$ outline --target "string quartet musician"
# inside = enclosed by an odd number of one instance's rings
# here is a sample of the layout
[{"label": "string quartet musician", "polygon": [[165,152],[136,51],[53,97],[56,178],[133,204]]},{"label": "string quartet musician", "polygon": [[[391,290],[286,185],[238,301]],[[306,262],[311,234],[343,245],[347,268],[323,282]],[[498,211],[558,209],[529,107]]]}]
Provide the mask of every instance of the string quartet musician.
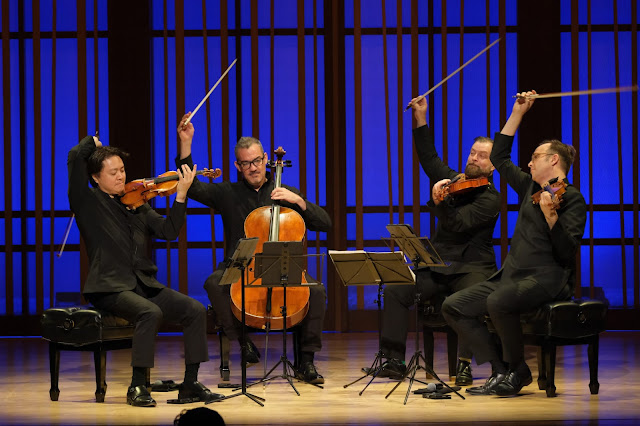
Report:
[{"label": "string quartet musician", "polygon": [[[303,217],[307,230],[327,232],[331,227],[331,220],[328,214],[320,207],[308,201],[298,189],[285,185],[274,189],[275,184],[267,170],[268,156],[259,140],[253,137],[241,137],[235,147],[235,167],[241,175],[241,180],[236,182],[206,183],[195,180],[188,192],[188,197],[216,210],[221,215],[226,241],[226,257],[231,258],[238,240],[244,237],[244,223],[247,216],[256,208],[271,205],[277,200],[283,206],[297,211]],[[315,384],[324,384],[324,377],[318,372],[314,362],[314,355],[322,349],[322,330],[326,306],[326,291],[323,285],[310,286],[309,309],[305,317],[300,323],[300,362],[297,367],[296,376],[304,381]],[[233,314],[231,308],[230,285],[219,285],[225,266],[225,262],[221,262],[218,267],[206,280],[204,286],[217,318],[229,339],[236,340],[241,344],[241,324]],[[191,114],[187,113],[183,117],[178,129],[180,141],[180,157],[175,160],[179,168],[185,165],[192,166],[192,142],[195,130],[193,124],[182,125]],[[247,338],[243,349],[247,365],[259,362],[260,354],[254,343]]]},{"label": "string quartet musician", "polygon": [[[557,140],[545,140],[536,148],[529,163],[530,175],[511,162],[510,154],[515,133],[523,117],[533,104],[535,91],[518,94],[509,118],[500,133],[496,134],[491,160],[500,174],[517,193],[522,201],[509,252],[501,269],[486,281],[450,296],[443,304],[443,313],[449,325],[469,343],[478,364],[490,362],[493,372],[484,385],[466,390],[471,393],[487,395],[494,393],[501,396],[514,396],[532,381],[531,372],[525,361],[520,315],[550,301],[567,299],[571,296],[575,278],[576,254],[580,246],[586,221],[586,203],[578,189],[569,184],[567,177],[576,153],[574,148]],[[556,180],[568,184],[560,202],[547,191],[540,193],[539,204],[533,204],[532,195]],[[503,350],[501,355],[482,320],[485,313],[489,315],[501,341]]]},{"label": "string quartet musician", "polygon": [[[420,294],[420,303],[430,302],[435,310],[439,310],[443,299],[448,295],[485,280],[497,270],[492,238],[500,207],[500,195],[492,183],[493,166],[490,160],[493,142],[489,137],[476,137],[470,150],[464,172],[465,177],[469,179],[488,177],[489,185],[475,189],[464,194],[446,197],[441,201],[443,188],[460,174],[440,159],[436,150],[433,136],[427,124],[426,116],[428,105],[425,97],[418,101],[415,97],[411,102],[416,125],[413,131],[414,142],[421,166],[432,182],[436,182],[433,186],[431,199],[427,204],[432,212],[438,219],[437,229],[431,242],[444,261],[451,262],[448,267],[415,269],[416,285],[389,286],[385,289],[381,349],[387,359],[379,376],[400,379],[406,370],[405,357],[409,308],[413,305],[416,292]],[[459,357],[455,382],[458,386],[471,385],[473,380],[470,364],[472,353],[464,341],[459,339]]]},{"label": "string quartet musician", "polygon": [[179,400],[192,402],[201,401],[208,402],[223,399],[222,395],[213,393],[198,381],[199,364],[209,360],[206,335],[206,309],[198,301],[164,286],[154,278],[158,267],[146,256],[149,238],[172,240],[176,238],[185,220],[187,191],[194,179],[196,167],[181,166],[178,171],[177,195],[168,217],[161,216],[146,203],[131,211],[120,202],[120,197],[124,195],[126,176],[124,161],[129,155],[115,147],[103,146],[97,137],[86,136],[68,153],[69,199],[71,209],[75,214],[80,232],[86,244],[89,261],[89,271],[83,291],[84,297],[96,307],[110,312],[135,324],[131,353],[132,379],[127,392],[127,403],[133,406],[153,407],[157,404],[146,388],[146,369],[154,366],[155,341],[160,324],[165,321],[182,325],[184,333],[185,359],[184,380],[179,389]]}]

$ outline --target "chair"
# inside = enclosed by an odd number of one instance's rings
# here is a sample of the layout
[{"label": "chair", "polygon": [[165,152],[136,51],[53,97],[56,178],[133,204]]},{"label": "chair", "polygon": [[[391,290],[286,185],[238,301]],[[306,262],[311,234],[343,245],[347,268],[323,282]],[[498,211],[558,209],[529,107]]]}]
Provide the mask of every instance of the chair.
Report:
[{"label": "chair", "polygon": [[[134,329],[134,325],[123,319],[101,310],[87,306],[83,307],[53,308],[46,310],[41,317],[42,337],[49,342],[49,356],[51,383],[50,398],[53,402],[58,400],[60,392],[58,385],[60,369],[60,351],[90,351],[94,353],[94,360],[96,380],[95,402],[104,402],[107,387],[106,378],[106,353],[110,350],[131,348]],[[148,368],[146,382],[148,389],[150,386],[150,373]]]},{"label": "chair", "polygon": [[457,352],[458,340],[457,335],[453,329],[447,324],[441,313],[441,309],[436,310],[434,306],[430,304],[422,304],[418,310],[418,315],[421,315],[423,338],[424,354],[427,366],[433,369],[434,361],[434,332],[441,332],[446,334],[447,344],[447,348],[448,370],[450,378],[455,378],[457,365],[458,356]]},{"label": "chair", "polygon": [[[557,346],[572,345],[588,345],[587,349],[590,377],[589,389],[591,394],[598,394],[599,388],[598,377],[598,363],[599,333],[605,330],[607,305],[600,301],[583,298],[570,300],[550,302],[531,312],[521,315],[521,322],[526,344],[538,346],[538,386],[540,390],[545,390],[548,398],[556,396],[555,375],[556,350]],[[490,332],[495,332],[495,328],[491,322],[490,318],[486,318]]]}]

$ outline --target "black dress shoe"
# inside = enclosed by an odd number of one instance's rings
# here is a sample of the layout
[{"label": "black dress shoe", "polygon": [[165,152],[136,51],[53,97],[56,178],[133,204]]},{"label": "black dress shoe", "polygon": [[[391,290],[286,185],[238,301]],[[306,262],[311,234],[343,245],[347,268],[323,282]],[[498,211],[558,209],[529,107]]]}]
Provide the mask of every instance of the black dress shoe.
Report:
[{"label": "black dress shoe", "polygon": [[507,374],[505,378],[494,388],[494,393],[500,396],[513,396],[518,394],[524,386],[526,386],[532,383],[532,377],[530,371],[526,372],[521,375],[514,370],[510,370]]},{"label": "black dress shoe", "polygon": [[318,373],[316,368],[313,362],[305,362],[298,368],[295,374],[297,379],[304,381],[311,384],[324,384],[324,379],[322,375]]},{"label": "black dress shoe", "polygon": [[260,359],[260,352],[252,341],[247,339],[245,343],[242,347],[243,351],[244,351],[245,361],[246,364],[254,364],[259,363]]},{"label": "black dress shoe", "polygon": [[498,384],[505,379],[506,375],[501,373],[493,373],[487,380],[484,385],[480,386],[467,388],[466,392],[473,395],[489,395],[493,393],[493,391]]},{"label": "black dress shoe", "polygon": [[226,397],[221,394],[213,393],[201,383],[198,381],[193,382],[185,382],[180,385],[178,399],[179,403],[203,402],[208,403],[220,401]]},{"label": "black dress shoe", "polygon": [[461,360],[459,360],[457,366],[457,372],[455,381],[455,385],[460,386],[467,386],[472,384],[473,380],[471,366],[469,362]]},{"label": "black dress shoe", "polygon": [[127,394],[127,402],[129,405],[141,407],[155,407],[157,404],[155,400],[151,396],[149,392],[145,386],[138,386],[134,387],[129,387]]},{"label": "black dress shoe", "polygon": [[[385,377],[389,378],[393,380],[400,380],[404,375],[406,371],[406,366],[403,361],[395,358],[390,358],[381,365],[381,370],[376,377]],[[373,372],[370,367],[365,367],[361,370],[368,374]]]}]

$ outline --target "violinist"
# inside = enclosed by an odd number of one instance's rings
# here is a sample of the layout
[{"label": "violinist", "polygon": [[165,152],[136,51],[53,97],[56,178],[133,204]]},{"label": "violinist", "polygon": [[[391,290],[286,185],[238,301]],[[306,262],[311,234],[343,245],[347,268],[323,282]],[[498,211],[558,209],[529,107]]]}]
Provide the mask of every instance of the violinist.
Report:
[{"label": "violinist", "polygon": [[[417,127],[413,131],[414,142],[420,163],[427,176],[434,182],[431,199],[427,204],[431,211],[438,219],[436,232],[432,239],[433,246],[445,261],[450,262],[450,266],[436,269],[422,268],[415,271],[417,285],[397,286],[388,286],[385,291],[381,347],[387,359],[380,374],[394,379],[402,377],[406,369],[404,361],[405,356],[409,308],[413,305],[416,292],[420,293],[420,303],[429,302],[438,312],[443,299],[450,294],[483,281],[497,270],[492,238],[500,207],[500,195],[492,184],[491,177],[494,168],[490,160],[493,141],[485,136],[476,138],[469,153],[463,177],[471,179],[486,178],[488,184],[461,194],[451,194],[444,196],[445,187],[455,179],[460,179],[458,172],[452,169],[440,159],[435,148],[433,136],[426,122],[427,104],[426,98],[410,101]],[[472,384],[470,361],[473,355],[460,339],[459,358],[455,385],[463,386]]]},{"label": "violinist", "polygon": [[[510,396],[518,394],[522,388],[532,382],[531,373],[525,361],[520,315],[550,301],[567,299],[571,296],[575,278],[576,254],[580,247],[586,221],[586,203],[581,193],[567,181],[567,176],[575,156],[575,148],[555,140],[545,140],[535,150],[529,163],[530,175],[511,162],[510,154],[515,133],[524,115],[533,106],[535,91],[518,94],[509,118],[500,133],[496,134],[491,160],[500,174],[517,193],[522,201],[509,252],[501,269],[486,281],[450,296],[443,304],[443,315],[456,332],[469,343],[478,364],[490,362],[493,372],[484,385],[466,390],[472,394]],[[499,353],[482,319],[485,314],[489,314],[502,344],[503,352]],[[568,185],[560,198],[551,192],[555,182],[563,181]],[[540,195],[538,203],[531,199],[534,194]]]},{"label": "violinist", "polygon": [[75,214],[80,232],[86,244],[89,261],[89,271],[83,291],[84,296],[96,307],[110,312],[135,324],[132,348],[132,380],[127,392],[127,403],[133,406],[157,406],[146,387],[146,369],[154,366],[155,339],[162,320],[182,325],[184,330],[185,352],[185,370],[184,381],[180,387],[178,399],[185,402],[221,400],[222,395],[213,393],[197,380],[199,364],[209,360],[206,336],[206,308],[198,301],[164,286],[155,279],[157,267],[146,255],[150,237],[171,240],[177,237],[186,217],[186,193],[195,176],[195,170],[186,166],[180,167],[177,195],[168,217],[162,217],[146,203],[133,210],[127,208],[119,201],[125,190],[126,173],[123,160],[129,155],[117,148],[103,145],[96,137],[86,136],[68,154],[69,198],[71,209]]},{"label": "violinist", "polygon": [[[268,157],[259,140],[252,137],[241,137],[235,147],[235,166],[243,179],[236,182],[206,183],[195,180],[188,192],[189,197],[219,212],[222,218],[227,247],[226,258],[231,257],[238,240],[244,237],[244,221],[255,208],[271,205],[275,199],[283,206],[293,209],[301,215],[309,230],[327,232],[331,226],[331,219],[323,209],[307,200],[297,189],[286,185],[274,189],[274,181],[266,170]],[[318,372],[314,362],[314,354],[322,349],[321,337],[326,305],[326,292],[323,285],[309,286],[310,291],[308,312],[301,322],[300,363],[297,367],[296,376],[305,381],[316,384],[324,383],[324,377]],[[219,285],[225,266],[225,262],[221,262],[216,270],[206,280],[204,286],[216,315],[217,321],[220,322],[226,335],[232,340],[237,339],[241,345],[241,324],[232,313],[231,306],[230,285]],[[193,125],[190,121],[186,126],[179,125],[178,130],[180,141],[180,158],[175,160],[179,168],[184,164],[192,166],[191,148],[194,131]],[[260,353],[251,340],[247,339],[243,349],[245,353],[245,363],[252,364],[259,362]],[[184,114],[182,124],[190,115]]]}]

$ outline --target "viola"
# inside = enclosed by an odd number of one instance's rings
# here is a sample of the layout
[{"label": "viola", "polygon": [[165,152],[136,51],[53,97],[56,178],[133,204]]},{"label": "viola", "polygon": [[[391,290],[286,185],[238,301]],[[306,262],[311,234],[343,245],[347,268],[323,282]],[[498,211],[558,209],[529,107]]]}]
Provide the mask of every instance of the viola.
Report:
[{"label": "viola", "polygon": [[487,177],[471,178],[468,180],[464,174],[459,174],[456,178],[449,183],[443,186],[439,199],[439,201],[443,201],[448,196],[456,196],[470,191],[474,189],[488,186],[490,183]]},{"label": "viola", "polygon": [[538,191],[531,196],[533,204],[539,204],[542,192],[546,191],[552,195],[553,209],[557,209],[560,205],[562,201],[562,196],[566,191],[567,184],[562,180],[560,180],[552,184],[545,184],[542,189]]},{"label": "viola", "polygon": [[[245,287],[245,321],[247,325],[256,328],[270,330],[276,330],[283,329],[286,320],[286,327],[290,328],[303,320],[309,309],[309,297],[310,291],[308,286],[286,287],[286,319],[280,313],[272,313],[272,308],[284,306],[284,289],[280,287],[263,287],[261,278],[255,278],[253,264],[247,268],[247,283],[253,284]],[[254,237],[258,238],[256,253],[262,252],[265,241],[302,241],[306,233],[306,228],[303,217],[295,210],[280,206],[276,200],[271,206],[265,206],[254,209],[246,218],[244,224],[245,236],[249,238]],[[241,281],[231,284],[231,309],[238,320],[242,321],[242,288]],[[275,188],[281,187],[281,177],[283,168],[290,165],[290,161],[282,161],[285,151],[280,146],[275,152],[277,160],[270,163],[270,167],[275,168],[274,178]],[[301,283],[306,283],[304,272]]]},{"label": "viola", "polygon": [[[133,180],[125,185],[125,193],[121,198],[121,202],[131,209],[138,208],[151,199],[157,196],[168,196],[174,194],[177,190],[179,175],[177,171],[169,171],[154,178],[148,178]],[[195,174],[215,179],[221,175],[221,169],[205,169],[197,172]]]}]

